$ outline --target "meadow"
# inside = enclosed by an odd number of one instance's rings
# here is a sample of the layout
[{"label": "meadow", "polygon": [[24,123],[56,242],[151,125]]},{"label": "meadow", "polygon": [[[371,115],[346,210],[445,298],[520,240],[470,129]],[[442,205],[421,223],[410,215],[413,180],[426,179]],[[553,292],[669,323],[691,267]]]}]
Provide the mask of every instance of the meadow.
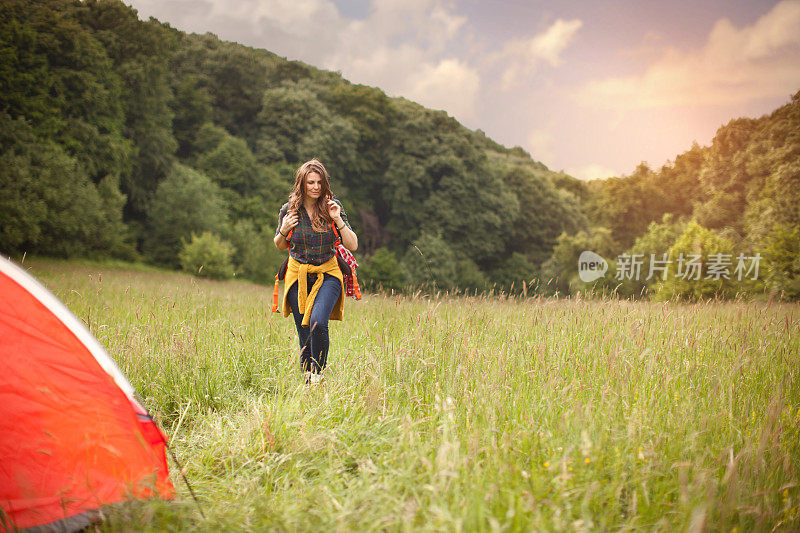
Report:
[{"label": "meadow", "polygon": [[302,383],[293,322],[270,312],[271,288],[240,282],[212,282],[177,273],[85,263],[28,260],[25,265],[82,319],[122,368],[168,437],[203,507],[204,519],[172,463],[177,498],[169,502],[142,502],[109,511],[103,531],[250,531],[275,530],[396,531],[644,530],[667,531],[798,531],[800,518],[800,306],[768,302],[649,303],[612,299],[602,300],[412,295],[366,295],[361,302],[347,301],[344,322],[332,322],[332,343],[325,385],[309,387]]}]

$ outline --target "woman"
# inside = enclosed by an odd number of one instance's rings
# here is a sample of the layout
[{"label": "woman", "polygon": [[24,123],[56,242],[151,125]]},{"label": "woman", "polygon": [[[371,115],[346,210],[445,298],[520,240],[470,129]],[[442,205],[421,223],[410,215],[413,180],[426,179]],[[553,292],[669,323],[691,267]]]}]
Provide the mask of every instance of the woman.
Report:
[{"label": "woman", "polygon": [[274,241],[279,250],[289,249],[289,259],[286,273],[282,309],[284,317],[292,314],[296,325],[301,351],[301,365],[306,377],[306,383],[318,383],[322,381],[322,372],[326,367],[329,342],[328,319],[341,320],[343,315],[344,293],[342,273],[338,265],[334,247],[337,238],[333,224],[341,237],[342,244],[350,251],[356,251],[358,243],[357,237],[350,227],[341,204],[332,194],[326,169],[317,159],[311,159],[296,170],[294,186],[287,203],[282,206],[278,219],[278,226]]}]

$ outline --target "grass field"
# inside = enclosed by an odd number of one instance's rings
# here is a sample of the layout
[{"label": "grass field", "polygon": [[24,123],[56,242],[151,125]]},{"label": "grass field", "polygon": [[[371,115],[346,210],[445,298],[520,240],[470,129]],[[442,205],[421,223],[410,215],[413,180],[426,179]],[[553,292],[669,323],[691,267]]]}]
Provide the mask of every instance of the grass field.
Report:
[{"label": "grass field", "polygon": [[246,283],[201,281],[182,274],[108,268],[87,264],[34,261],[25,264],[90,327],[121,367],[167,433],[208,518],[203,520],[174,468],[173,480],[180,493],[174,502],[144,502],[112,512],[103,527],[109,530],[381,530],[503,531],[536,530],[787,531],[800,529],[800,307],[791,304],[721,303],[694,304],[532,299],[367,296],[360,302],[347,301],[344,322],[332,322],[332,343],[325,385],[311,389],[301,384],[293,322],[269,313],[271,289]]}]

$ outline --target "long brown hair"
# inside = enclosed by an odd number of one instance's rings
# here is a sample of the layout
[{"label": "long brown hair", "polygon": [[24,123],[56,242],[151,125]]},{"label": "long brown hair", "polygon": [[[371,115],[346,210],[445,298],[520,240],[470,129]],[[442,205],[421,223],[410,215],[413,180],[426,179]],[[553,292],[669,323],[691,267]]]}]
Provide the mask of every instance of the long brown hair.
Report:
[{"label": "long brown hair", "polygon": [[317,173],[321,178],[321,184],[322,188],[320,196],[316,201],[310,216],[313,229],[318,232],[325,231],[326,227],[330,226],[332,220],[329,215],[327,205],[329,199],[333,197],[330,187],[328,174],[323,164],[315,158],[302,164],[296,171],[293,189],[289,197],[289,209],[299,213],[299,210],[304,208],[304,204],[306,187],[306,177],[311,173]]}]

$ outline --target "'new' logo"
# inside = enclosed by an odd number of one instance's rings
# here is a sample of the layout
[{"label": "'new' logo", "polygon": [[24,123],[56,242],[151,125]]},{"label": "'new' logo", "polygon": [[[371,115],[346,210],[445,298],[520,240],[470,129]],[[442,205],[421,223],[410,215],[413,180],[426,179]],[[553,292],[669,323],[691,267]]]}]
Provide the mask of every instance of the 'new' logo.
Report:
[{"label": "'new' logo", "polygon": [[580,255],[578,262],[578,270],[580,279],[584,282],[588,283],[596,280],[604,276],[608,269],[608,263],[603,257],[591,251],[583,251]]}]

